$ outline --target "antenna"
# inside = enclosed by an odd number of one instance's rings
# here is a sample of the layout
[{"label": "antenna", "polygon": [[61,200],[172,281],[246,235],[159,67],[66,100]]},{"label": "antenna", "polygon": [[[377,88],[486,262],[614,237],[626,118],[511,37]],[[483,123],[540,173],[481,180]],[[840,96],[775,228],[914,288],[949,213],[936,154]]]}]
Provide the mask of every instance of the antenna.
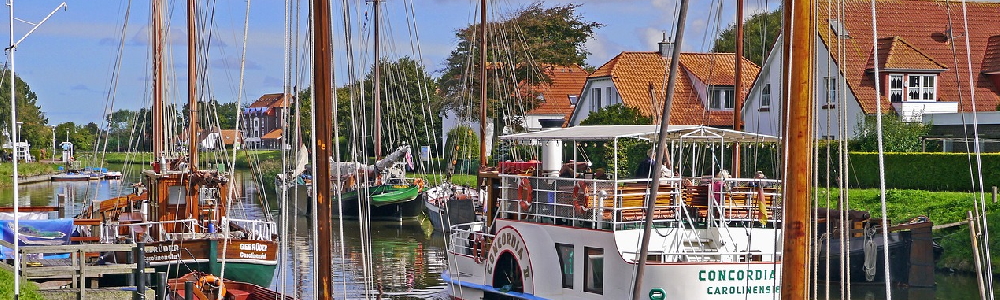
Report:
[{"label": "antenna", "polygon": [[18,218],[19,212],[19,200],[18,152],[17,145],[13,143],[19,140],[17,126],[19,126],[17,120],[15,90],[16,85],[14,68],[15,56],[15,50],[20,43],[53,15],[57,11],[61,8],[65,9],[67,6],[64,1],[60,4],[42,20],[36,24],[18,19],[17,20],[34,25],[25,35],[15,42],[14,39],[14,0],[8,0],[8,5],[10,13],[10,45],[6,50],[9,56],[10,74],[11,123],[12,145],[14,145],[15,151],[13,151],[13,187],[14,241],[13,245],[14,261],[14,299],[19,298],[20,286],[20,269],[19,234],[19,222]]}]

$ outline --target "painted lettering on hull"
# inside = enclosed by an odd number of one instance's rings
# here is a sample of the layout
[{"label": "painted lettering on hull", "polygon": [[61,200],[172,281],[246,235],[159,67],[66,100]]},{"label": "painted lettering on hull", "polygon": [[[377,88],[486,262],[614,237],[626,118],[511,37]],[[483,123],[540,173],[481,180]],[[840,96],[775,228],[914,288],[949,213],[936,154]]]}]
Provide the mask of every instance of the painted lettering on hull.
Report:
[{"label": "painted lettering on hull", "polygon": [[739,295],[762,294],[775,294],[780,292],[780,285],[774,285],[777,273],[773,270],[721,269],[715,270],[700,270],[698,274],[698,280],[702,282],[728,282],[739,283],[739,285],[728,285],[710,286],[705,288],[705,294],[710,295]]}]

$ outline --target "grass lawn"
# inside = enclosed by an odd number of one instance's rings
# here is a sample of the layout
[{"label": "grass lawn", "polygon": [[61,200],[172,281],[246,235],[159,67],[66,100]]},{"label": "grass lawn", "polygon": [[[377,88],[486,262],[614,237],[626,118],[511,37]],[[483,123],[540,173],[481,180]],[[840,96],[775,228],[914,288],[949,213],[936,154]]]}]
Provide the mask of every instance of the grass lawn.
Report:
[{"label": "grass lawn", "polygon": [[[18,172],[21,177],[26,177],[50,174],[57,172],[59,165],[55,164],[35,162],[28,163],[18,163]],[[2,163],[0,166],[0,188],[7,188],[12,186],[13,182],[13,163]]]},{"label": "grass lawn", "polygon": [[[5,269],[0,269],[0,299],[14,299],[14,278],[13,273]],[[45,300],[42,296],[38,294],[38,287],[34,283],[22,278],[20,289],[20,294],[18,299],[25,300]]]}]

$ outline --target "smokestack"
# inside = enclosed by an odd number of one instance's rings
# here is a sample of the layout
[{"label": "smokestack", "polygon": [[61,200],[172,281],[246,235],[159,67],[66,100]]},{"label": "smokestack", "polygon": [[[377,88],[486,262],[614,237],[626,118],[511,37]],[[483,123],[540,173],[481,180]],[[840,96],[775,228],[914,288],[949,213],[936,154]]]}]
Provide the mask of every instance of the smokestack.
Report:
[{"label": "smokestack", "polygon": [[666,58],[672,56],[674,44],[668,40],[667,32],[663,30],[663,37],[662,41],[658,43],[659,52],[662,58]]}]

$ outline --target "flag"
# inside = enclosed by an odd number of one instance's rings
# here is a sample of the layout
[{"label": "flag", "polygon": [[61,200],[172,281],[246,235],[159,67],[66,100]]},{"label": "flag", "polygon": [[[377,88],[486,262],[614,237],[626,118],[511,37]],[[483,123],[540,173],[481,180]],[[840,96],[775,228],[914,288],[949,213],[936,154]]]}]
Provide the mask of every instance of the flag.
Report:
[{"label": "flag", "polygon": [[764,192],[762,187],[758,183],[757,192],[758,196],[758,200],[759,220],[762,225],[766,224],[769,218],[767,210],[767,206],[765,202],[765,197]]}]

